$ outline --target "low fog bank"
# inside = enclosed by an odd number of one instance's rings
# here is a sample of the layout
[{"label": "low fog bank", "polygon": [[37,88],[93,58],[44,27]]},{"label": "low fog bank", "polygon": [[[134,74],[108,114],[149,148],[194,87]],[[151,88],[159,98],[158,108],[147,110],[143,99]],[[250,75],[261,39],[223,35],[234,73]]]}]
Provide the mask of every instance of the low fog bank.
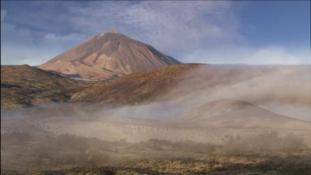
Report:
[{"label": "low fog bank", "polygon": [[[195,122],[185,122],[183,117],[175,119],[171,118],[157,118],[151,112],[150,105],[112,109],[113,108],[102,109],[96,106],[68,105],[53,105],[15,111],[1,111],[1,150],[2,168],[23,171],[34,169],[47,169],[79,167],[117,166],[141,160],[161,160],[176,159],[207,160],[212,157],[235,156],[269,157],[278,156],[306,156],[311,155],[310,140],[311,130],[305,129],[300,130],[283,128],[233,127],[204,127]],[[169,111],[169,115],[180,114]]]},{"label": "low fog bank", "polygon": [[311,88],[310,67],[268,67],[264,68],[255,66],[244,71],[244,67],[234,66],[220,69],[216,66],[208,66],[188,72],[184,81],[178,84],[164,96],[160,97],[155,102],[131,106],[113,107],[106,104],[52,104],[16,110],[1,110],[1,162],[2,168],[27,170],[34,169],[60,168],[83,166],[96,166],[120,164],[134,160],[151,159],[185,159],[206,160],[214,156],[252,156],[256,157],[275,156],[294,156],[299,155],[310,156],[311,152],[311,118],[307,114],[311,109]]},{"label": "low fog bank", "polygon": [[188,71],[184,76],[185,81],[179,82],[171,91],[164,95],[164,99],[174,99],[179,104],[183,103],[187,106],[194,107],[205,104],[209,102],[226,99],[246,101],[276,113],[292,118],[311,121],[311,116],[309,115],[311,111],[311,66],[266,66],[232,65],[209,65],[205,66],[202,66],[196,69]]},{"label": "low fog bank", "polygon": [[113,141],[108,141],[89,137],[79,136],[71,134],[55,134],[47,132],[36,131],[36,135],[33,131],[31,133],[19,132],[2,133],[1,137],[2,141],[1,150],[1,165],[3,169],[10,169],[22,171],[44,169],[51,169],[77,167],[119,166],[124,164],[128,165],[132,162],[143,160],[168,160],[172,159],[187,160],[208,160],[216,157],[239,157],[244,156],[258,158],[274,157],[279,156],[283,157],[294,156],[310,156],[310,147],[307,146],[302,138],[296,135],[281,136],[275,132],[264,132],[250,136],[229,136],[220,144],[201,143],[188,140],[173,141],[157,139],[150,139],[143,141],[132,143],[125,140]]}]

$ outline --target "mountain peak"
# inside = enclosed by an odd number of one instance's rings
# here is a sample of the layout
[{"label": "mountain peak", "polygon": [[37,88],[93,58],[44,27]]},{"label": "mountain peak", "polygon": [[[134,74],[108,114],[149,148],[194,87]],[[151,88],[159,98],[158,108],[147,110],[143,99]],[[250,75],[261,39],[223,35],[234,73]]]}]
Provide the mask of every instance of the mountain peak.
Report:
[{"label": "mountain peak", "polygon": [[146,71],[172,64],[178,64],[179,62],[173,58],[158,51],[151,46],[142,42],[133,39],[123,34],[118,33],[115,29],[109,32],[101,33],[96,35],[90,39],[63,53],[57,56],[46,63],[39,66],[40,68],[60,73],[64,75],[79,77],[85,79],[90,79],[97,80],[108,79],[116,76],[120,76],[132,73]]},{"label": "mountain peak", "polygon": [[116,28],[112,28],[109,32],[110,33],[119,33],[117,29]]},{"label": "mountain peak", "polygon": [[107,35],[112,35],[121,36],[121,35],[125,36],[125,35],[119,32],[118,31],[116,28],[112,28],[112,29],[106,32],[107,31],[99,33],[96,35],[94,36],[97,37],[101,37]]}]

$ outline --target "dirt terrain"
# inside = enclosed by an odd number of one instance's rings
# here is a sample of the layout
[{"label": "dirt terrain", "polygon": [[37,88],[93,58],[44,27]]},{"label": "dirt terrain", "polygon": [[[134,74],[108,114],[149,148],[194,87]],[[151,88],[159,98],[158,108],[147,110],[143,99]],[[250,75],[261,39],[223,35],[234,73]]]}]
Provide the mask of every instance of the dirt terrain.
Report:
[{"label": "dirt terrain", "polygon": [[311,95],[310,66],[264,66],[177,64],[145,72],[135,73],[106,81],[84,81],[68,78],[54,72],[50,72],[29,66],[2,66],[1,73],[1,170],[2,174],[201,174],[272,174],[310,174],[311,140],[311,125],[309,116]]},{"label": "dirt terrain", "polygon": [[171,57],[164,54],[149,45],[133,39],[121,33],[110,32],[106,33],[102,33],[92,37],[78,45],[59,55],[38,67],[42,69],[51,71],[55,71],[68,76],[85,79],[100,80],[131,74],[131,73],[148,71],[153,69],[175,64],[179,64],[180,62]]}]

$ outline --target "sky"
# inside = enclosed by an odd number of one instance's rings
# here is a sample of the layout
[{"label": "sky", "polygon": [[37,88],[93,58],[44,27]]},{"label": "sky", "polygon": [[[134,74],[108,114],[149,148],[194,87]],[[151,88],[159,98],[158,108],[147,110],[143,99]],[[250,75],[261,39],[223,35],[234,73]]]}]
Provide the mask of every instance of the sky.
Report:
[{"label": "sky", "polygon": [[215,64],[311,64],[310,43],[310,1],[306,0],[266,1],[172,1],[50,1],[43,0],[24,1],[1,0],[1,64],[20,64],[39,65],[65,51],[96,34],[116,29],[120,32],[130,37],[150,44],[160,51],[186,63],[195,62]]}]

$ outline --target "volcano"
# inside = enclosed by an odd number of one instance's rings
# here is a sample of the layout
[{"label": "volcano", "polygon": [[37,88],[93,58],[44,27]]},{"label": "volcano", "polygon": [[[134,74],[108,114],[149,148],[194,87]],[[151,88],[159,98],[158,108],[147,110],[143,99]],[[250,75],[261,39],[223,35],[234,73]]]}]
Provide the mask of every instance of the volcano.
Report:
[{"label": "volcano", "polygon": [[123,34],[115,32],[109,32],[105,33],[101,33],[92,37],[86,41],[57,56],[49,61],[37,67],[42,69],[59,73],[66,76],[74,77],[84,79],[99,80],[103,80],[138,72],[142,72],[174,64],[179,64],[180,62],[175,59],[160,52],[153,47],[142,42],[130,38]]}]

